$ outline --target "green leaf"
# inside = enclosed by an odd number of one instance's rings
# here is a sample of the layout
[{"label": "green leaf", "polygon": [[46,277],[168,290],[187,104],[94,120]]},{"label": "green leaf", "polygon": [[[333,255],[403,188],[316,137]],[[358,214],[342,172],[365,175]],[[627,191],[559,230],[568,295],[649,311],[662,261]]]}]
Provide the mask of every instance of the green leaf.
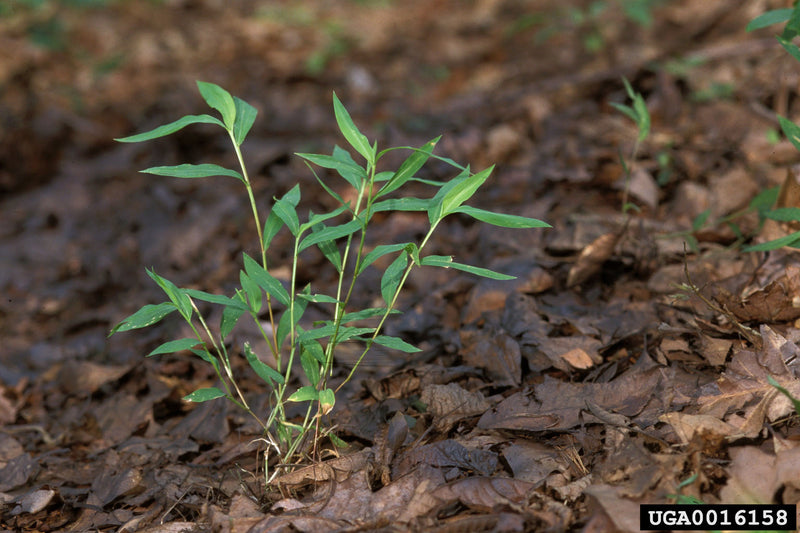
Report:
[{"label": "green leaf", "polygon": [[792,396],[792,395],[787,389],[783,387],[770,375],[767,376],[768,383],[774,387],[788,398],[792,403],[796,412],[796,414],[800,415],[800,400]]},{"label": "green leaf", "polygon": [[744,252],[765,251],[769,251],[778,249],[787,246],[794,247],[800,244],[800,230],[791,234],[769,241],[749,246],[744,248]]},{"label": "green leaf", "polygon": [[366,178],[366,171],[352,160],[352,158],[348,161],[337,157],[319,154],[295,153],[299,156],[321,167],[336,170],[338,174],[357,190],[361,188],[363,183]]},{"label": "green leaf", "polygon": [[304,351],[308,353],[317,361],[321,364],[325,363],[326,359],[323,348],[320,343],[316,340],[306,340],[302,345]]},{"label": "green leaf", "polygon": [[270,295],[275,297],[280,303],[288,307],[290,302],[289,294],[280,282],[270,274],[258,263],[244,252],[244,263],[246,274]]},{"label": "green leaf", "polygon": [[430,201],[427,209],[429,220],[432,226],[437,223],[448,214],[444,208],[444,198],[448,195],[457,190],[470,175],[470,170],[468,166],[456,176],[444,184]]},{"label": "green leaf", "polygon": [[776,221],[789,222],[800,220],[800,208],[796,207],[786,207],[784,208],[779,208],[769,211],[764,214],[765,217]]},{"label": "green leaf", "polygon": [[465,178],[459,185],[445,194],[442,203],[442,215],[445,216],[453,212],[467,200],[472,197],[477,190],[486,180],[494,169],[494,165],[489,168]]},{"label": "green leaf", "polygon": [[302,240],[298,247],[298,252],[302,251],[311,246],[322,242],[331,241],[353,234],[362,229],[362,222],[358,219],[354,219],[346,223],[336,226],[326,227],[320,231],[313,233]]},{"label": "green leaf", "polygon": [[404,249],[407,243],[397,243],[399,244],[383,245],[379,245],[377,246],[363,257],[359,265],[355,275],[358,276],[370,265],[376,260],[381,257],[388,254],[400,251],[400,250]]},{"label": "green leaf", "polygon": [[784,39],[778,36],[778,40],[785,50],[797,60],[800,61],[800,48],[789,40]]},{"label": "green leaf", "polygon": [[369,165],[373,166],[375,162],[375,153],[366,136],[361,133],[355,125],[349,113],[334,92],[333,96],[334,110],[337,123],[341,132],[350,145],[360,154],[365,158]]},{"label": "green leaf", "polygon": [[466,214],[480,221],[497,226],[509,228],[548,228],[553,227],[548,224],[540,220],[532,218],[507,214],[497,213],[469,206],[462,206],[455,210],[455,212]]},{"label": "green leaf", "polygon": [[300,225],[298,216],[295,208],[296,204],[293,205],[291,202],[283,199],[277,199],[274,204],[272,210],[289,229],[293,236],[297,236],[299,231]]},{"label": "green leaf", "polygon": [[225,339],[230,333],[244,312],[241,308],[230,306],[226,306],[223,311],[220,323],[220,335],[222,339]]},{"label": "green leaf", "polygon": [[[268,248],[272,240],[284,224],[273,208],[270,212],[265,223],[263,233],[264,245],[265,249]],[[295,207],[298,205],[300,198],[300,193],[299,184],[296,184],[293,188],[288,191],[281,199],[289,203]]]},{"label": "green leaf", "polygon": [[627,105],[614,102],[611,102],[610,105],[625,115],[629,118],[635,123],[638,121],[637,115],[633,108]]},{"label": "green leaf", "polygon": [[250,310],[254,313],[259,313],[263,305],[262,290],[259,285],[250,278],[244,271],[240,271],[240,283],[248,299]]},{"label": "green leaf", "polygon": [[233,97],[235,108],[235,117],[233,131],[234,138],[237,145],[241,146],[254,123],[258,113],[255,107],[237,97]]},{"label": "green leaf", "polygon": [[404,250],[387,268],[381,279],[381,294],[388,307],[391,306],[395,295],[401,282],[408,263],[408,255]]},{"label": "green leaf", "polygon": [[318,400],[319,394],[315,387],[311,386],[303,386],[290,396],[287,399],[287,401],[296,402],[313,401]]},{"label": "green leaf", "polygon": [[305,374],[305,375],[314,387],[318,385],[320,378],[320,364],[311,353],[304,349],[301,352],[301,365]]},{"label": "green leaf", "polygon": [[185,290],[179,288],[170,281],[156,274],[154,271],[147,269],[146,272],[162,289],[167,295],[186,321],[190,321],[193,313],[192,304],[190,299]]},{"label": "green leaf", "polygon": [[223,88],[215,84],[201,81],[197,81],[198,88],[202,96],[208,105],[221,113],[226,129],[233,130],[236,117],[236,106],[232,96]]},{"label": "green leaf", "polygon": [[258,358],[251,348],[249,342],[244,342],[244,348],[245,356],[250,366],[261,379],[271,385],[275,383],[280,384],[284,384],[285,380],[284,376]]},{"label": "green leaf", "polygon": [[298,298],[311,302],[318,303],[328,303],[335,304],[340,302],[337,299],[328,295],[322,294],[308,294],[310,295],[302,294],[298,294]]},{"label": "green leaf", "polygon": [[487,269],[459,263],[452,261],[452,257],[436,255],[430,255],[422,258],[421,263],[424,266],[431,266],[447,268],[452,268],[487,278],[498,280],[509,280],[516,279],[515,277],[500,273]]},{"label": "green leaf", "polygon": [[780,38],[789,42],[800,34],[800,9],[795,1],[794,7]]},{"label": "green leaf", "polygon": [[148,354],[147,357],[163,354],[172,353],[193,348],[199,344],[203,344],[196,338],[184,338],[163,343]]},{"label": "green leaf", "polygon": [[183,178],[199,178],[215,176],[229,176],[244,181],[242,175],[237,171],[225,168],[215,164],[180,164],[182,165],[152,167],[139,172],[165,176]]},{"label": "green leaf", "polygon": [[188,115],[168,124],[160,126],[150,131],[121,138],[113,139],[118,142],[129,143],[140,142],[155,139],[169,135],[191,124],[202,123],[206,123],[215,124],[224,128],[224,124],[216,118],[209,115],[204,114],[202,115]]},{"label": "green leaf", "polygon": [[389,180],[381,189],[376,196],[377,197],[387,194],[399,188],[412,178],[417,171],[428,161],[435,146],[441,138],[441,136],[431,140],[419,149],[415,151],[402,163],[398,169]]},{"label": "green leaf", "polygon": [[215,387],[211,387],[207,388],[201,388],[183,397],[184,400],[192,402],[204,402],[216,399],[221,397],[225,397],[226,395],[223,391]]},{"label": "green leaf", "polygon": [[[342,316],[341,322],[345,324],[354,321],[385,315],[388,308],[382,307],[380,308],[369,308],[354,312],[348,313]],[[400,314],[401,312],[396,309],[392,309],[390,314]]]},{"label": "green leaf", "polygon": [[375,337],[374,342],[385,347],[402,351],[406,353],[413,353],[420,352],[420,349],[396,337],[381,335]]},{"label": "green leaf", "polygon": [[391,211],[428,211],[431,207],[432,203],[432,199],[423,199],[411,197],[400,198],[383,200],[372,205],[372,212]]},{"label": "green leaf", "polygon": [[692,222],[692,231],[698,231],[703,227],[711,213],[711,209],[709,208],[700,213]]},{"label": "green leaf", "polygon": [[144,306],[134,313],[116,325],[109,334],[109,336],[119,332],[142,328],[158,323],[167,315],[178,309],[172,302],[165,302],[157,305],[149,304]]},{"label": "green leaf", "polygon": [[328,388],[325,388],[319,392],[319,396],[320,408],[321,414],[325,415],[331,411],[335,404],[335,394],[333,390]]},{"label": "green leaf", "polygon": [[755,31],[769,26],[775,24],[787,21],[790,19],[793,9],[791,8],[787,8],[783,9],[779,9],[768,11],[760,15],[751,21],[746,27],[747,32]]},{"label": "green leaf", "polygon": [[780,188],[778,185],[764,190],[754,197],[749,204],[749,208],[755,210],[762,216],[768,211],[770,210],[777,200],[779,194]]},{"label": "green leaf", "polygon": [[239,299],[230,297],[223,295],[213,294],[203,291],[195,289],[181,289],[184,293],[195,299],[220,305],[238,308],[244,311],[249,309],[247,305]]},{"label": "green leaf", "polygon": [[217,359],[204,348],[203,350],[194,349],[190,349],[191,352],[213,366],[217,374],[221,373],[220,372],[219,363]]}]

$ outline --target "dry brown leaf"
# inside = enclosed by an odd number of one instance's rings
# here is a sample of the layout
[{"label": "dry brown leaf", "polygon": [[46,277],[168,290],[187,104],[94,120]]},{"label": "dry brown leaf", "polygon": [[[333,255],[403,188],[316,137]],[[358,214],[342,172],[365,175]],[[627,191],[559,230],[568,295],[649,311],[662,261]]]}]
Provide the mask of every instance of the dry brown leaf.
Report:
[{"label": "dry brown leaf", "polygon": [[622,234],[621,232],[616,231],[601,235],[590,244],[582,250],[576,262],[569,271],[567,282],[567,287],[573,287],[581,284],[599,272],[606,261],[612,257],[615,248]]},{"label": "dry brown leaf", "polygon": [[423,387],[420,398],[428,407],[428,411],[434,418],[434,423],[437,428],[445,431],[460,420],[485,413],[491,407],[481,392],[468,392],[456,383],[450,383],[446,385],[429,384]]},{"label": "dry brown leaf", "polygon": [[729,478],[725,486],[721,489],[720,496],[721,501],[732,504],[763,504],[774,503],[775,494],[778,487],[778,474],[775,467],[776,460],[775,456],[770,455],[753,446],[730,448],[729,453],[732,461],[728,468]]}]

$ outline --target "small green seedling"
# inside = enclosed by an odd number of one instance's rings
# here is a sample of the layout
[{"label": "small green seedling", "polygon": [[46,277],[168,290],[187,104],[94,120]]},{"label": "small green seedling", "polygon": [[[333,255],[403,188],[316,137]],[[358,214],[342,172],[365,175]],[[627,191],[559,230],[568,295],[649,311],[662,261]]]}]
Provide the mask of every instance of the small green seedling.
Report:
[{"label": "small green seedling", "polygon": [[[636,141],[630,157],[630,161],[635,161],[638,156],[641,143],[649,136],[651,121],[650,115],[643,97],[640,93],[634,91],[627,79],[623,77],[623,81],[627,94],[631,101],[631,105],[622,104],[613,102],[611,104],[613,107],[632,120],[636,124],[638,132]],[[625,183],[623,195],[622,209],[623,213],[633,210],[638,211],[639,207],[628,201],[631,177],[631,170],[621,151],[619,157],[622,165],[625,177]]]},{"label": "small green seedling", "polygon": [[[405,352],[419,351],[400,338],[380,334],[387,318],[396,311],[397,299],[413,267],[424,266],[450,268],[497,280],[514,279],[498,272],[453,261],[452,257],[425,253],[429,239],[446,216],[464,214],[486,223],[509,228],[542,228],[550,225],[536,219],[488,211],[465,204],[487,180],[493,167],[475,173],[449,159],[432,154],[439,136],[418,148],[402,147],[381,150],[358,130],[342,102],[333,94],[334,115],[341,133],[362,162],[357,162],[349,151],[335,146],[331,155],[301,153],[323,191],[333,198],[338,207],[326,213],[310,213],[303,219],[297,209],[302,195],[298,184],[273,202],[267,218],[262,217],[240,149],[258,114],[254,107],[212,83],[196,82],[203,99],[222,116],[190,115],[145,133],[116,140],[123,142],[141,142],[169,135],[191,124],[214,124],[227,132],[239,163],[239,171],[208,163],[152,167],[141,172],[181,178],[224,176],[239,180],[246,190],[258,238],[259,253],[256,259],[244,253],[238,287],[230,297],[178,286],[151,270],[146,272],[168,297],[163,303],[146,305],[114,327],[110,334],[154,325],[176,310],[191,329],[193,336],[163,343],[147,356],[188,350],[212,366],[220,385],[196,390],[183,399],[197,403],[225,397],[258,421],[275,459],[286,465],[317,444],[319,435],[328,435],[335,444],[341,442],[319,421],[335,407],[337,391],[346,383],[374,344]],[[239,320],[246,316],[257,324],[276,364],[266,365],[247,341],[238,350],[272,393],[269,413],[255,412],[234,377],[231,358],[235,351],[226,340]],[[366,237],[375,213],[409,210],[426,213],[430,228],[419,242],[383,243],[370,248]],[[299,287],[297,277],[299,261],[305,249],[317,247],[339,275],[333,294],[320,294],[309,285]],[[350,309],[351,298],[365,270],[386,255],[395,257],[383,273],[378,289],[384,304],[378,308]],[[267,260],[267,251],[277,232],[288,229],[293,239],[290,280],[279,281]],[[360,343],[360,355],[337,387],[332,386],[337,345],[350,342]],[[415,176],[431,157],[456,168],[456,175],[444,183]],[[346,201],[311,165],[333,170],[355,193],[353,202]],[[400,148],[411,152],[396,170],[377,170],[382,156]],[[219,324],[213,329],[195,304],[199,301],[220,305],[224,309]],[[309,302],[330,308],[330,319],[310,324],[301,322]],[[436,192],[426,199],[399,195],[402,188],[410,182],[424,183]],[[287,402],[306,404],[304,416],[290,419],[285,407]],[[299,386],[292,372],[303,371],[306,385]],[[269,327],[261,327],[262,316],[269,320]]]}]

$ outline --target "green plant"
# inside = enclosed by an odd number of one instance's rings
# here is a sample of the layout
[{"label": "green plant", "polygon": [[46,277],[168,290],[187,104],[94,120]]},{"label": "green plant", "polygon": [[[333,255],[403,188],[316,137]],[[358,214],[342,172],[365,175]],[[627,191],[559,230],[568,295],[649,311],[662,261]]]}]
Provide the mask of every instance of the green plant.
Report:
[{"label": "green plant", "polygon": [[[399,295],[413,266],[452,268],[494,279],[513,278],[487,269],[458,263],[447,256],[422,253],[442,219],[457,212],[487,223],[510,228],[549,227],[540,220],[488,211],[464,205],[488,179],[493,167],[475,173],[449,159],[432,154],[438,136],[419,148],[400,147],[381,150],[358,130],[341,101],[333,94],[334,115],[341,133],[363,162],[358,164],[348,151],[336,146],[331,155],[300,153],[324,191],[334,199],[339,207],[323,214],[310,212],[303,223],[297,210],[301,197],[299,184],[275,201],[263,224],[241,149],[258,113],[254,107],[212,83],[196,82],[206,103],[221,114],[222,120],[207,114],[188,116],[145,133],[116,140],[123,142],[140,142],[169,135],[191,124],[202,123],[218,125],[227,132],[239,162],[239,171],[207,163],[147,168],[145,173],[182,178],[229,176],[243,182],[258,237],[259,253],[257,260],[244,253],[239,287],[231,297],[178,286],[149,269],[147,273],[166,295],[168,301],[144,306],[114,327],[110,334],[152,325],[176,311],[190,327],[194,336],[165,342],[150,352],[149,356],[188,350],[214,367],[220,386],[197,389],[183,399],[197,403],[225,397],[257,420],[270,447],[284,464],[296,459],[298,454],[319,440],[308,438],[313,427],[315,436],[326,435],[336,439],[319,421],[335,406],[336,393],[352,376],[373,344],[412,353],[418,349],[398,338],[380,334],[386,320],[395,310]],[[246,316],[256,322],[276,364],[265,364],[246,342],[241,350],[250,366],[271,390],[271,410],[265,414],[254,412],[235,378],[227,339],[239,319]],[[369,250],[366,237],[374,214],[393,211],[426,211],[430,227],[421,241],[381,244]],[[298,287],[297,272],[301,253],[316,246],[339,275],[333,295],[316,293],[310,285]],[[361,274],[379,258],[391,254],[396,256],[383,273],[379,289],[385,306],[358,310],[348,309]],[[266,254],[275,235],[285,227],[293,235],[293,246],[288,287],[271,274]],[[333,375],[336,347],[343,342],[364,343],[358,360],[336,389],[329,381]],[[457,175],[445,183],[414,176],[431,157],[458,169]],[[356,193],[353,206],[315,172],[311,164],[335,171]],[[300,321],[310,302],[331,307],[331,319],[309,325]],[[412,151],[396,171],[378,171],[378,163],[387,152],[401,149]],[[401,187],[414,180],[437,190],[430,198],[398,197]],[[219,327],[212,329],[197,306],[199,301],[223,306]],[[286,401],[308,404],[302,419],[290,420],[285,409]],[[293,376],[297,361],[309,385],[297,387]],[[261,328],[259,318],[266,315],[270,328]]]},{"label": "green plant", "polygon": [[[649,135],[651,122],[650,115],[643,97],[640,93],[635,92],[627,79],[623,77],[623,82],[628,96],[631,100],[632,105],[621,104],[612,102],[611,105],[630,119],[636,124],[638,132],[636,141],[632,150],[630,161],[636,161],[641,144]],[[619,156],[623,169],[625,177],[625,183],[623,195],[622,209],[625,214],[631,210],[638,210],[638,206],[628,201],[631,177],[631,170],[622,153],[620,152]]]},{"label": "green plant", "polygon": [[[777,40],[791,56],[800,62],[800,48],[791,41],[800,34],[800,3],[795,2],[793,8],[777,9],[766,12],[752,20],[746,27],[747,32],[758,30],[778,23],[787,22],[781,34],[776,36]],[[800,231],[796,231],[782,237],[769,241],[746,247],[744,251],[765,251],[774,250],[786,246],[800,249]],[[763,211],[762,217],[784,222],[800,222],[800,208],[792,206]],[[800,126],[782,116],[778,116],[779,123],[784,134],[790,141],[796,149],[800,150]],[[777,190],[774,195],[773,204],[778,197]]]}]

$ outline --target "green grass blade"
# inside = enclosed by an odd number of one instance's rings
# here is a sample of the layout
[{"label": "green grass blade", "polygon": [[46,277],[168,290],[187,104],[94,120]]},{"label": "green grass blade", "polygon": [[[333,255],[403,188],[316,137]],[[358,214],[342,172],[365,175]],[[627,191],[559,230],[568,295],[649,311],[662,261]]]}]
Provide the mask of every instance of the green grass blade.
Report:
[{"label": "green grass blade", "polygon": [[258,263],[244,252],[244,265],[246,274],[270,295],[275,297],[282,305],[288,306],[290,302],[289,294],[280,282],[270,274]]},{"label": "green grass blade", "polygon": [[311,386],[303,386],[290,396],[286,401],[297,402],[313,401],[318,399],[319,394],[315,387]]},{"label": "green grass blade", "polygon": [[224,128],[224,124],[216,118],[209,115],[204,114],[202,115],[189,115],[168,124],[160,126],[150,131],[121,138],[113,139],[118,142],[127,143],[141,142],[167,136],[191,124],[202,123],[206,123],[215,124]]},{"label": "green grass blade", "polygon": [[494,169],[493,165],[482,171],[465,178],[458,186],[451,189],[444,195],[442,203],[442,217],[452,213],[467,200],[472,197],[477,190],[486,180]]},{"label": "green grass blade", "polygon": [[377,195],[379,197],[387,194],[399,188],[412,178],[417,171],[428,161],[435,146],[441,138],[441,136],[431,140],[419,149],[414,151],[402,164],[380,191]]},{"label": "green grass blade", "polygon": [[354,219],[346,223],[337,226],[325,227],[320,231],[313,233],[302,240],[298,247],[298,251],[302,251],[313,245],[324,242],[331,241],[353,234],[360,230],[363,226],[359,219]]},{"label": "green grass blade", "polygon": [[388,348],[394,349],[408,353],[413,353],[420,352],[420,349],[396,337],[381,335],[377,335],[374,340],[375,343]]},{"label": "green grass blade", "polygon": [[[283,226],[284,222],[272,208],[265,222],[263,233],[264,245],[264,249],[268,248],[272,240]],[[299,184],[297,184],[284,195],[281,199],[296,207],[298,205],[300,198],[300,193]]]},{"label": "green grass blade", "polygon": [[162,289],[176,307],[185,320],[190,321],[193,312],[190,298],[183,289],[179,289],[174,283],[158,275],[152,270],[147,269],[146,272]]},{"label": "green grass blade", "polygon": [[749,246],[744,248],[744,252],[765,251],[775,250],[786,246],[797,246],[800,242],[800,231],[797,231],[788,235],[769,241]]},{"label": "green grass blade", "polygon": [[281,384],[285,383],[284,376],[258,358],[251,348],[249,342],[244,342],[244,353],[249,365],[261,379],[270,384],[276,383]]},{"label": "green grass blade", "polygon": [[381,294],[388,307],[392,305],[392,301],[402,279],[404,271],[408,263],[408,254],[404,250],[391,264],[384,273],[381,279]]},{"label": "green grass blade", "polygon": [[369,265],[379,258],[385,255],[403,250],[408,243],[397,243],[399,244],[383,245],[379,245],[377,246],[363,257],[356,272],[356,276],[360,275]]},{"label": "green grass blade", "polygon": [[445,268],[452,268],[483,277],[498,280],[509,280],[516,279],[515,277],[500,273],[487,269],[459,263],[452,261],[452,258],[448,256],[430,255],[422,258],[421,263],[424,266],[431,266]]}]

